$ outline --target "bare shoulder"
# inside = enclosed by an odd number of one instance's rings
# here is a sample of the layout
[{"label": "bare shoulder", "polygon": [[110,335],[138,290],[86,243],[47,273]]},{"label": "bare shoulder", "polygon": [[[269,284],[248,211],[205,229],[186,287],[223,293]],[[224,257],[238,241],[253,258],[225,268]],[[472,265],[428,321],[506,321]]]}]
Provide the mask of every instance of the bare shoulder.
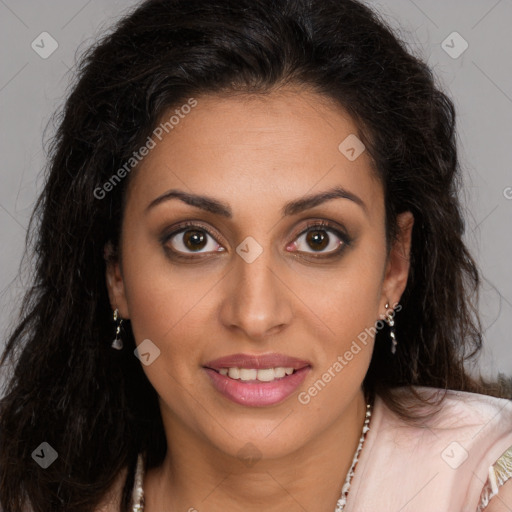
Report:
[{"label": "bare shoulder", "polygon": [[120,508],[121,501],[123,488],[128,474],[128,468],[124,468],[119,474],[110,490],[108,492],[100,504],[96,509],[95,512],[119,512]]},{"label": "bare shoulder", "polygon": [[489,502],[488,506],[484,510],[484,512],[509,512],[512,508],[512,479],[510,479],[500,488],[498,494],[493,497]]}]

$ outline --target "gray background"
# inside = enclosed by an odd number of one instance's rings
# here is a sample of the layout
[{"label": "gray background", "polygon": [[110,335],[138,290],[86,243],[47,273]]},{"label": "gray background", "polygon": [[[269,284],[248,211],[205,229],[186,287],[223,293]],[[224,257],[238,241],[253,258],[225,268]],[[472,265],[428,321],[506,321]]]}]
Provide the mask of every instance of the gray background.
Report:
[{"label": "gray background", "polygon": [[[367,2],[384,16],[408,44],[411,51],[427,60],[441,85],[455,102],[458,116],[459,153],[465,181],[464,205],[467,224],[466,242],[478,262],[484,277],[480,306],[485,332],[485,347],[480,362],[484,374],[495,377],[499,372],[512,375],[511,327],[512,309],[512,282],[510,268],[512,208],[511,146],[512,142],[512,41],[510,26],[512,19],[512,0],[390,0]],[[43,139],[52,135],[52,126],[44,133],[51,114],[64,102],[77,56],[137,2],[108,0],[55,0],[44,2],[33,0],[0,0],[0,116],[2,127],[0,185],[0,350],[5,342],[6,334],[16,319],[16,310],[27,282],[17,276],[23,250],[28,219],[36,197],[42,186],[42,171],[45,161]],[[50,47],[48,38],[41,44],[39,35],[46,31],[58,42],[58,48],[45,60],[30,46],[34,40],[47,51]],[[452,33],[457,31],[469,46],[457,59],[446,52],[461,52],[464,42]]]}]

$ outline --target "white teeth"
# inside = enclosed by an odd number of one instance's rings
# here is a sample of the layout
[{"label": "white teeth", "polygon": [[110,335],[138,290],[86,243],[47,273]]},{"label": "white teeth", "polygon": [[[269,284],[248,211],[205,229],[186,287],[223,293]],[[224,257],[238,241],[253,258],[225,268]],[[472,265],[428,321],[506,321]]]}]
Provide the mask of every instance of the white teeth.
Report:
[{"label": "white teeth", "polygon": [[229,368],[228,374],[230,378],[235,379],[239,379],[240,377],[240,370],[237,368]]},{"label": "white teeth", "polygon": [[281,367],[279,367],[274,369],[275,374],[275,378],[281,378],[285,376],[286,375],[286,371],[285,368]]},{"label": "white teeth", "polygon": [[258,374],[258,370],[254,369],[247,369],[243,368],[245,369],[240,369],[240,380],[244,381],[253,380],[257,379]]},{"label": "white teeth", "polygon": [[273,369],[259,369],[257,372],[257,379],[264,382],[270,382],[274,380],[275,376],[275,370]]},{"label": "white teeth", "polygon": [[221,375],[228,376],[232,379],[246,381],[258,380],[262,382],[270,382],[276,379],[282,378],[286,375],[290,375],[294,372],[293,368],[280,367],[263,369],[252,369],[232,367],[233,368],[222,368],[218,370]]}]

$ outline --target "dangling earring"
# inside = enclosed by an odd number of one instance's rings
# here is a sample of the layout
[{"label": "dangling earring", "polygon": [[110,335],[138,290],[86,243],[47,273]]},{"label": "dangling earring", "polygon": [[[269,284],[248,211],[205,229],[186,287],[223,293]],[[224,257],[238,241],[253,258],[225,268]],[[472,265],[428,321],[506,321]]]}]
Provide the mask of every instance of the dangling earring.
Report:
[{"label": "dangling earring", "polygon": [[123,342],[121,338],[120,337],[121,325],[123,321],[123,320],[119,318],[119,310],[116,308],[113,314],[113,320],[117,323],[116,330],[115,338],[112,343],[111,347],[117,350],[121,350],[123,347]]},{"label": "dangling earring", "polygon": [[[387,314],[386,322],[387,322],[390,328],[390,336],[392,344],[391,345],[391,353],[394,354],[396,353],[396,349],[397,345],[396,335],[394,325],[394,310],[392,310],[392,312]],[[389,303],[386,303],[385,307],[387,312],[389,307]]]}]

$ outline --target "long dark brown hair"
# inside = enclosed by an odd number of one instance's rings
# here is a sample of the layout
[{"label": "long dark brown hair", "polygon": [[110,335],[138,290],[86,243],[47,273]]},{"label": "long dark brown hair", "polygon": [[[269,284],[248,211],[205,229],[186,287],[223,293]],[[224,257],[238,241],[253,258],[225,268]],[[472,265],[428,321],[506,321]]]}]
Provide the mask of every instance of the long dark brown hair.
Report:
[{"label": "long dark brown hair", "polygon": [[[452,100],[441,90],[427,64],[412,54],[375,11],[354,0],[147,0],[127,16],[82,56],[75,84],[65,104],[49,152],[47,176],[31,220],[27,249],[34,257],[34,280],[24,299],[20,320],[7,340],[0,367],[14,363],[0,410],[0,504],[6,512],[20,512],[27,499],[35,512],[90,512],[97,506],[122,469],[129,468],[121,511],[128,509],[137,453],[147,451],[149,467],[161,464],[167,447],[156,394],[132,352],[135,345],[129,322],[124,323],[125,351],[111,350],[114,327],[105,281],[104,246],[110,241],[115,249],[118,242],[127,177],[100,199],[97,192],[146,140],[165,112],[203,94],[265,93],[289,84],[306,87],[339,103],[354,119],[384,188],[388,247],[396,235],[396,214],[410,210],[415,218],[412,241],[410,277],[395,321],[400,350],[391,356],[386,328],[377,333],[376,346],[364,385],[366,390],[377,393],[397,412],[407,415],[392,388],[415,385],[493,393],[468,376],[464,365],[481,348],[481,328],[475,307],[480,273],[462,241],[464,226],[458,195],[460,176],[455,134],[455,114]],[[41,442],[47,442],[58,452],[58,459],[43,471],[31,457]]]}]

